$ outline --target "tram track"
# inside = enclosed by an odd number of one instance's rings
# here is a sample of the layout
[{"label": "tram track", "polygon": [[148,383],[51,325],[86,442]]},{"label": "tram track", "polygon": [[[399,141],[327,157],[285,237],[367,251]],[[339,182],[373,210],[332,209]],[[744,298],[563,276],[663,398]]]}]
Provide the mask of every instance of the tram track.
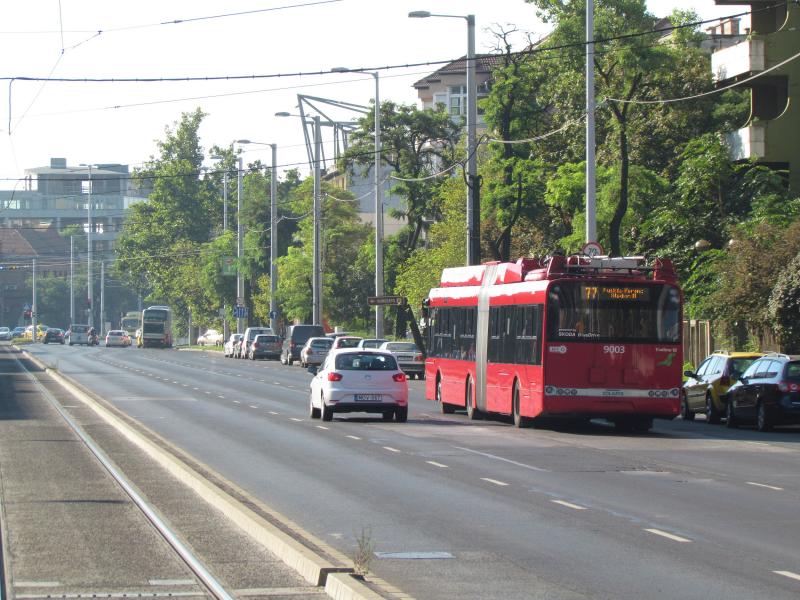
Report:
[{"label": "tram track", "polygon": [[[42,383],[18,358],[14,357],[14,361],[50,405],[60,416],[68,427],[82,442],[103,467],[108,474],[138,508],[152,526],[180,558],[201,584],[209,596],[218,600],[234,600],[234,597],[211,572],[207,566],[183,543],[178,535],[159,514],[156,508],[148,502],[142,494],[95,441],[61,405],[53,395]],[[0,600],[4,598],[15,600],[6,590],[4,594],[0,594]],[[191,592],[178,592],[177,595],[198,595]],[[166,596],[175,596],[177,592],[167,592]],[[0,557],[0,568],[3,568],[3,561]],[[188,583],[187,580],[180,583]]]}]

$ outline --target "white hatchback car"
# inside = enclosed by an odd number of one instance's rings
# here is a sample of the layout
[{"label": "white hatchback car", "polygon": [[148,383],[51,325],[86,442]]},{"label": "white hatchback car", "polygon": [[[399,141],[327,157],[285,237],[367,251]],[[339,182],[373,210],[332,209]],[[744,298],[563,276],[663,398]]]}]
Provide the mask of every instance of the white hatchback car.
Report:
[{"label": "white hatchback car", "polygon": [[408,414],[408,387],[406,375],[399,367],[395,358],[391,353],[374,350],[349,348],[330,351],[320,368],[309,367],[308,371],[314,375],[310,385],[310,418],[321,418],[325,421],[331,421],[334,412],[358,412],[381,413],[384,421],[389,421],[393,417],[399,422],[406,422]]}]

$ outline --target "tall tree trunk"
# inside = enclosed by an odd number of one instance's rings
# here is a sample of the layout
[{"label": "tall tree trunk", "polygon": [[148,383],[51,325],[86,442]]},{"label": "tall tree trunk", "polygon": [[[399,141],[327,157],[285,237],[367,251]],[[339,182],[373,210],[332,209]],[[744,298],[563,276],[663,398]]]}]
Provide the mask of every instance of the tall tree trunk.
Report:
[{"label": "tall tree trunk", "polygon": [[624,117],[620,121],[620,131],[619,146],[621,163],[620,166],[620,188],[619,199],[613,216],[609,226],[609,235],[611,247],[610,252],[612,256],[622,256],[620,237],[620,232],[622,221],[627,211],[628,206],[629,168],[628,143],[626,129],[626,121]]}]

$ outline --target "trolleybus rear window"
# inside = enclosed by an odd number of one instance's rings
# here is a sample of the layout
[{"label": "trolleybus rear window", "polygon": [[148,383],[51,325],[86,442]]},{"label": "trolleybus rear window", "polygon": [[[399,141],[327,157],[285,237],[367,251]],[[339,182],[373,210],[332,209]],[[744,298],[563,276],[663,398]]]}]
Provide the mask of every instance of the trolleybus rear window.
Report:
[{"label": "trolleybus rear window", "polygon": [[567,281],[554,284],[549,288],[546,320],[548,341],[601,342],[612,341],[650,343],[677,343],[679,339],[680,305],[680,293],[674,286],[662,284],[644,285],[613,284],[594,282]]}]

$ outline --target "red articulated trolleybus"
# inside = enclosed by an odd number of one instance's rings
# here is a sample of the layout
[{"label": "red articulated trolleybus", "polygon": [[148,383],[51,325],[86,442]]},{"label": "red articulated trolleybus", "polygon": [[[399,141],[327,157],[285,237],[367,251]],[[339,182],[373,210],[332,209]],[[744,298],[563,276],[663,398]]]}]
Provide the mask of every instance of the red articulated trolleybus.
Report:
[{"label": "red articulated trolleybus", "polygon": [[619,258],[557,255],[543,259],[521,259],[514,263],[496,263],[444,269],[440,287],[432,289],[425,303],[428,312],[426,374],[426,398],[437,402],[444,414],[463,408],[471,420],[484,413],[512,415],[516,426],[525,427],[536,417],[607,418],[620,430],[650,430],[654,418],[672,419],[679,413],[682,361],[682,295],[670,260],[634,257]]}]

